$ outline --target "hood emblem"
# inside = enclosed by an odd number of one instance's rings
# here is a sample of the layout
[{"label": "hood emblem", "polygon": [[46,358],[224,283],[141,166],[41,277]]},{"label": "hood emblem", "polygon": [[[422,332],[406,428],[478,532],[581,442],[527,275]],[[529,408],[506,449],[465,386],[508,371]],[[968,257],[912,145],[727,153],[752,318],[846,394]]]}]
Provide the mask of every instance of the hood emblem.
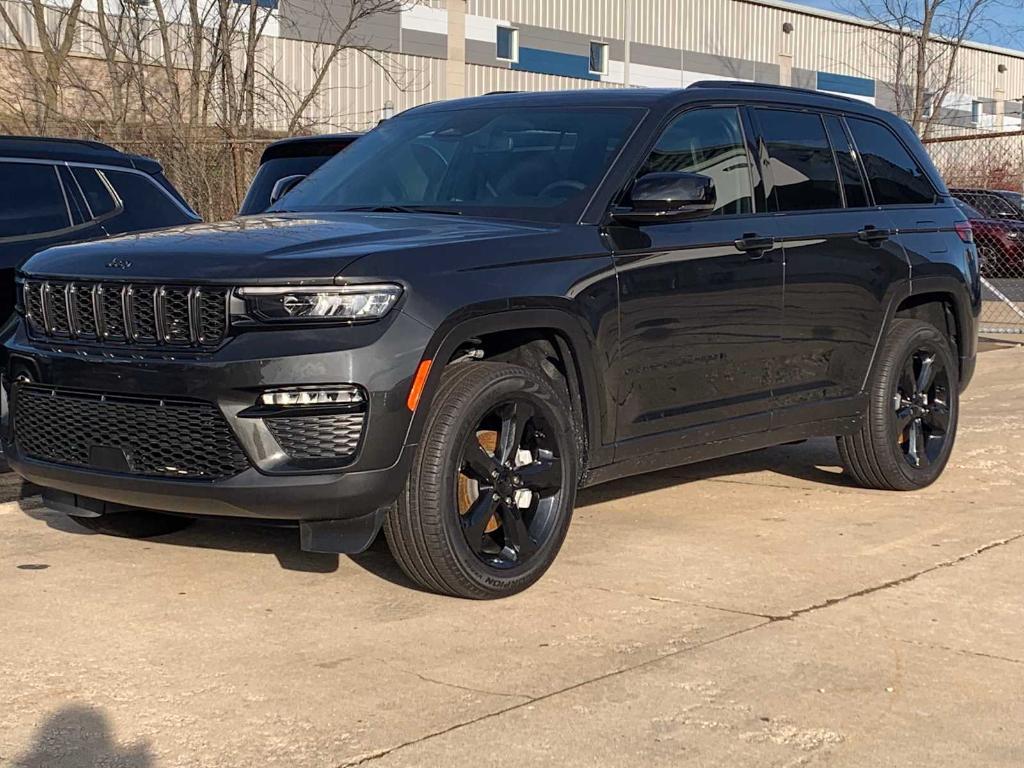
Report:
[{"label": "hood emblem", "polygon": [[114,258],[106,264],[106,268],[114,269],[127,270],[132,266],[132,262],[124,259]]}]

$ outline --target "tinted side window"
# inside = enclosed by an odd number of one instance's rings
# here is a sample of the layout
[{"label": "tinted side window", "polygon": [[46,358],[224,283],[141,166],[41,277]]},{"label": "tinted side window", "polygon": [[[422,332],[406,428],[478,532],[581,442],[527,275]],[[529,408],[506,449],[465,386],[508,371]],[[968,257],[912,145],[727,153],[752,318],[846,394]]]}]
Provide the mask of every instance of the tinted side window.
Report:
[{"label": "tinted side window", "polygon": [[751,213],[754,209],[750,162],[746,149],[737,108],[703,108],[684,113],[667,127],[644,164],[639,175],[654,172],[689,172],[709,176],[714,180],[717,194],[717,206],[712,215],[739,214]]},{"label": "tinted side window", "polygon": [[101,170],[90,168],[74,168],[73,171],[77,182],[86,200],[93,218],[99,218],[113,212],[118,206],[118,201],[114,198]]},{"label": "tinted side window", "polygon": [[846,118],[871,185],[876,205],[896,205],[930,203],[934,201],[935,195],[934,189],[921,168],[893,132],[882,124],[856,118]]},{"label": "tinted side window", "polygon": [[156,184],[144,175],[117,171],[105,171],[104,174],[124,204],[124,211],[112,219],[110,227],[113,232],[125,232],[179,225],[191,221]]},{"label": "tinted side window", "polygon": [[15,237],[49,232],[69,227],[70,223],[68,208],[55,166],[43,164],[0,162],[0,237]]},{"label": "tinted side window", "polygon": [[795,211],[836,208],[842,208],[836,165],[821,116],[815,114],[776,110],[757,110],[757,116],[770,159],[774,186],[771,193],[778,211]]},{"label": "tinted side window", "polygon": [[826,128],[835,153],[846,201],[847,207],[864,207],[868,205],[866,190],[854,148],[850,142],[839,118],[829,114],[825,119]]}]

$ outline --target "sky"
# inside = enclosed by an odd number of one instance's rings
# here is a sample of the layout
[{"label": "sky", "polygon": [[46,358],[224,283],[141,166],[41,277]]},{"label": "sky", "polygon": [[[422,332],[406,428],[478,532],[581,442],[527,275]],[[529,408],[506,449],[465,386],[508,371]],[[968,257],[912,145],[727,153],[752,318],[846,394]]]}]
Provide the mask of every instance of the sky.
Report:
[{"label": "sky", "polygon": [[[994,6],[989,13],[992,23],[980,34],[975,37],[976,41],[1002,46],[1024,51],[1024,12],[1020,8],[1014,9]],[[855,3],[832,0],[791,0],[801,4],[832,11],[837,11],[857,15],[851,12],[851,8],[855,7]]]}]

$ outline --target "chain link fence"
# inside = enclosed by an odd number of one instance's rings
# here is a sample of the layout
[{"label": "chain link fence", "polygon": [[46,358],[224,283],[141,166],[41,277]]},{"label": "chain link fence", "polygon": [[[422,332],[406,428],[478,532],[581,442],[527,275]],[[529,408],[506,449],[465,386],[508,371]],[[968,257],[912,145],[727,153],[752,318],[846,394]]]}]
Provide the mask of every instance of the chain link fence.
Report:
[{"label": "chain link fence", "polygon": [[925,144],[935,163],[971,221],[980,256],[983,293],[981,332],[1002,334],[1024,334],[1024,181],[1024,133],[1000,133],[926,140]]}]

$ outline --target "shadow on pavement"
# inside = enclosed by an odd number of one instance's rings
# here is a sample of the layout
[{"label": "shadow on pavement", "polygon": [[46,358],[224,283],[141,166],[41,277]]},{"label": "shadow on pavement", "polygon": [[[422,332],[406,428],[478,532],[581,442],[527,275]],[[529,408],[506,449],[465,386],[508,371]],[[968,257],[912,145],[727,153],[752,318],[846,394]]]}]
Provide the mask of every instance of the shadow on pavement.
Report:
[{"label": "shadow on pavement", "polygon": [[[833,439],[820,439],[794,445],[782,446],[622,479],[581,491],[576,504],[580,508],[638,494],[707,479],[758,472],[767,472],[812,483],[854,488],[853,484],[839,469],[839,460]],[[150,539],[158,544],[260,554],[272,554],[285,570],[315,573],[331,573],[339,570],[340,555],[304,552],[300,549],[298,532],[295,527],[264,525],[224,518],[199,519],[196,524],[180,532]],[[24,513],[62,532],[78,535],[98,535],[76,524],[69,516],[41,507],[38,496],[39,489],[29,484],[4,483],[8,476],[0,480],[0,493],[5,493],[5,500],[17,500]],[[354,564],[379,578],[406,588],[415,588],[390,555],[381,533],[366,552],[348,557]]]},{"label": "shadow on pavement", "polygon": [[116,766],[120,768],[150,768],[156,764],[147,743],[141,741],[123,748],[113,741],[109,721],[102,711],[91,706],[74,704],[62,707],[48,717],[36,730],[33,743],[27,752],[13,761],[13,768],[96,768],[100,766]]}]

